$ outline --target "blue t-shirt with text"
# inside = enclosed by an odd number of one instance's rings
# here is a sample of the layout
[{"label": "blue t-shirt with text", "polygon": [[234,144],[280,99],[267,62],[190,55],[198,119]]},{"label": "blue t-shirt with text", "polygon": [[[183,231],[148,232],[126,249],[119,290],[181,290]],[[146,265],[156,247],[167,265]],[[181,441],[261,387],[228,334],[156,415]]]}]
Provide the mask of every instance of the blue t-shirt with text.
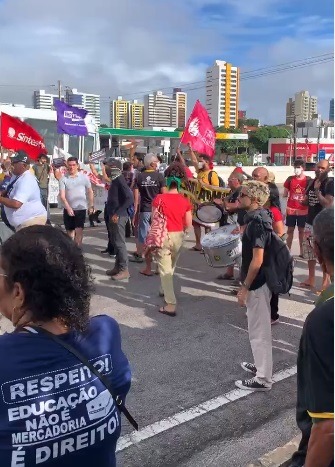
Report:
[{"label": "blue t-shirt with text", "polygon": [[[0,335],[0,353],[2,357],[0,365],[0,466],[23,467],[41,466],[76,467],[112,467],[116,465],[115,457],[116,443],[121,431],[121,422],[120,413],[110,393],[95,375],[67,350],[44,334],[19,333]],[[124,396],[128,393],[131,382],[131,374],[128,360],[122,352],[120,330],[115,320],[106,316],[98,316],[91,319],[88,329],[85,333],[70,332],[59,337],[79,351],[104,375],[109,379],[115,394]]]}]

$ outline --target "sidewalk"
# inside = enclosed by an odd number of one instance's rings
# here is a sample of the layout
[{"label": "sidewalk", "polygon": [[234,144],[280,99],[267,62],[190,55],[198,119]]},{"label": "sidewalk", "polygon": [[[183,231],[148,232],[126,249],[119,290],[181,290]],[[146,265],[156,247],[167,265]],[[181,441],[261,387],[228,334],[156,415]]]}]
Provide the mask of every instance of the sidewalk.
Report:
[{"label": "sidewalk", "polygon": [[301,436],[299,435],[293,439],[285,445],[274,450],[266,454],[259,459],[255,462],[247,465],[247,467],[287,467],[290,461],[293,454],[297,449],[300,441]]}]

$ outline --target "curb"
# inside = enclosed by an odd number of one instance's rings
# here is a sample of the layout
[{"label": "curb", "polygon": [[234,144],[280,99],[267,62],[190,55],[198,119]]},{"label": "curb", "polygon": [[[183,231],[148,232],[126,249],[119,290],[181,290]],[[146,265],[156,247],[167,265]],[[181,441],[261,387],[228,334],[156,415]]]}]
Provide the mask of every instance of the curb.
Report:
[{"label": "curb", "polygon": [[301,436],[299,435],[293,439],[285,445],[274,450],[266,454],[259,459],[255,462],[247,465],[247,467],[287,467],[290,461],[293,454],[297,449],[300,442]]}]

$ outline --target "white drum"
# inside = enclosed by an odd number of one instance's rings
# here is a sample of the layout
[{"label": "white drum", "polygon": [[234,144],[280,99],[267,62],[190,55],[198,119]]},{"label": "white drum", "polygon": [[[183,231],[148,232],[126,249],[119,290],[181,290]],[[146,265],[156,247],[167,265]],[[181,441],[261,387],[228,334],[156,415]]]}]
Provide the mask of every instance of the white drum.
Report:
[{"label": "white drum", "polygon": [[238,226],[234,224],[224,226],[212,231],[204,236],[201,243],[204,251],[207,263],[212,267],[222,268],[231,265],[241,257],[242,251],[242,245],[240,237],[240,234],[231,234]]}]

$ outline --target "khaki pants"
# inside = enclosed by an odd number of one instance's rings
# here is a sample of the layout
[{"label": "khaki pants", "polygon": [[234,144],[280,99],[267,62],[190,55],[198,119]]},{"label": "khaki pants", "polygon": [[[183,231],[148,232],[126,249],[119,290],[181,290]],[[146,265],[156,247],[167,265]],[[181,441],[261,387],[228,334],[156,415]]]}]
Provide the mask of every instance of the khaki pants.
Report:
[{"label": "khaki pants", "polygon": [[256,290],[249,292],[246,304],[247,306],[247,312],[249,339],[257,372],[256,377],[259,382],[271,387],[272,385],[272,373],[273,369],[272,348],[271,319],[271,308],[270,304],[271,296],[272,295],[267,285],[265,283],[263,286]]},{"label": "khaki pants", "polygon": [[44,216],[40,216],[30,219],[29,220],[24,222],[15,229],[17,231],[18,231],[26,227],[28,227],[34,225],[45,225],[47,221],[47,217],[46,215]]},{"label": "khaki pants", "polygon": [[165,240],[163,248],[159,249],[157,255],[157,260],[161,281],[161,286],[164,294],[166,304],[176,305],[176,299],[173,284],[173,276],[184,238],[184,232],[170,232],[167,239]]}]

